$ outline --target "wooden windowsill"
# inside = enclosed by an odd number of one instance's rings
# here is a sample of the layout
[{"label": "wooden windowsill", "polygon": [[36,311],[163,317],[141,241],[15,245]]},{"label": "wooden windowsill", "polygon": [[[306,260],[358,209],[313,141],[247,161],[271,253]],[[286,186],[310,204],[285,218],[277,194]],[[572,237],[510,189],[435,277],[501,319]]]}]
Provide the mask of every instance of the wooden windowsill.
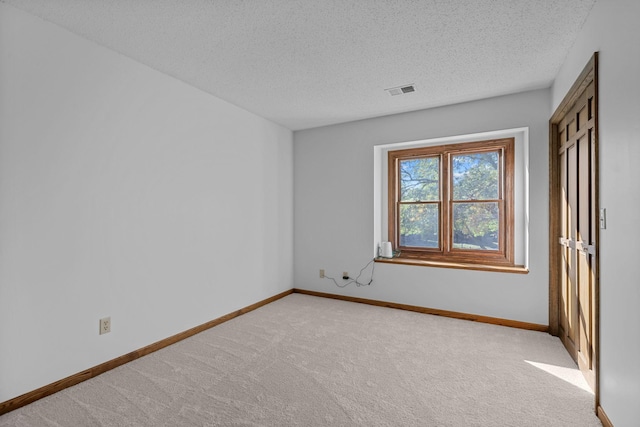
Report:
[{"label": "wooden windowsill", "polygon": [[399,264],[419,266],[429,267],[446,268],[473,270],[508,273],[525,274],[529,273],[529,269],[521,265],[508,266],[476,264],[455,262],[433,261],[411,258],[395,257],[397,258],[376,258],[375,262],[395,264]]}]

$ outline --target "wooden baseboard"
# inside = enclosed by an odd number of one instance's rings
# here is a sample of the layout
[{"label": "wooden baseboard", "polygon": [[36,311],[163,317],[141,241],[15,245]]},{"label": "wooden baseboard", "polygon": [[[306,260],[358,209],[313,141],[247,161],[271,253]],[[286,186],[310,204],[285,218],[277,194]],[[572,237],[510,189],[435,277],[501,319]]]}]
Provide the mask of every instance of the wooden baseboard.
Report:
[{"label": "wooden baseboard", "polygon": [[548,326],[545,325],[518,321],[477,315],[450,311],[429,308],[390,302],[339,295],[294,288],[293,292],[309,295],[335,299],[372,305],[412,311],[427,314],[479,322],[542,332],[548,332]]},{"label": "wooden baseboard", "polygon": [[[4,414],[101,374],[129,362],[149,354],[246,313],[284,297],[292,293],[296,293],[392,308],[473,321],[544,332],[548,332],[548,326],[537,324],[469,314],[428,308],[403,304],[360,298],[312,291],[295,288],[284,292],[195,327],[101,364],[9,400],[0,403],[0,415]],[[613,427],[601,407],[598,407],[598,416],[605,427],[609,426]]]},{"label": "wooden baseboard", "polygon": [[208,322],[139,349],[101,364],[24,394],[15,398],[0,403],[0,415],[4,414],[84,381],[99,375],[124,364],[149,354],[201,332],[270,303],[291,294],[294,290],[289,290],[243,308]]},{"label": "wooden baseboard", "polygon": [[601,406],[598,406],[596,412],[598,417],[603,425],[603,427],[614,427],[613,424],[608,417]]}]

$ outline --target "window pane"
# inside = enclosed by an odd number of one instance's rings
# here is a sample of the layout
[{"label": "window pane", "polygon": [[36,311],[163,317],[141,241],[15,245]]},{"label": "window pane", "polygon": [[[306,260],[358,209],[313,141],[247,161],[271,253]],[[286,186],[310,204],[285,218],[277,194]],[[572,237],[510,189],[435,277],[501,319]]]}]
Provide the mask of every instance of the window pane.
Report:
[{"label": "window pane", "polygon": [[485,203],[453,203],[453,247],[457,249],[484,250],[499,250],[499,210],[498,203],[493,202]]},{"label": "window pane", "polygon": [[410,204],[410,205],[400,205],[400,245],[404,246],[430,248],[439,248],[439,208],[438,204]]},{"label": "window pane", "polygon": [[426,158],[408,159],[399,161],[400,175],[400,201],[439,201],[439,157],[428,157]]},{"label": "window pane", "polygon": [[453,183],[453,196],[454,200],[494,200],[499,199],[499,151],[491,152],[457,155],[452,155]]}]

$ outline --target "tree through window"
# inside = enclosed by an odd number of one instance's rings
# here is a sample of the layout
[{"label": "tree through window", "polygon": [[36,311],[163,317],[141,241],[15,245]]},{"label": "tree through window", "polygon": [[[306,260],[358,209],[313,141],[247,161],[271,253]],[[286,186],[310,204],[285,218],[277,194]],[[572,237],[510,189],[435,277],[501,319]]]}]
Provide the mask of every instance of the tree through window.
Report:
[{"label": "tree through window", "polygon": [[513,214],[514,138],[497,140],[416,148],[389,152],[389,239],[401,253],[400,257],[482,264],[513,265]]}]

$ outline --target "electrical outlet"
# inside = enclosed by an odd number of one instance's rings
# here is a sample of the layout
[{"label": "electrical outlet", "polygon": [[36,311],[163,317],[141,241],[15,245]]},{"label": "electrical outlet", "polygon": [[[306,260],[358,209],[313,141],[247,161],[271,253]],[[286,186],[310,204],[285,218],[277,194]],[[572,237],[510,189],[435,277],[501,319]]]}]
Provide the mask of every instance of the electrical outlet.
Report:
[{"label": "electrical outlet", "polygon": [[99,333],[100,335],[105,334],[110,332],[111,326],[111,322],[110,317],[108,317],[100,319],[99,324]]},{"label": "electrical outlet", "polygon": [[325,276],[325,271],[324,269],[320,269],[319,272],[319,276],[320,278],[324,278]]}]

